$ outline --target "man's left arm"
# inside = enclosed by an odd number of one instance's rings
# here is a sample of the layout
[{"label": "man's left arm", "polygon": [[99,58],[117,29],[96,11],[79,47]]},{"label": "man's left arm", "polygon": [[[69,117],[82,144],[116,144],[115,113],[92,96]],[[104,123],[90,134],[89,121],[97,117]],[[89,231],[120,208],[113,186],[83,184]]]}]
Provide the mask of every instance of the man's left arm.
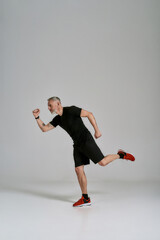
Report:
[{"label": "man's left arm", "polygon": [[80,117],[88,117],[89,120],[93,127],[95,131],[95,135],[94,133],[95,138],[98,138],[102,135],[100,131],[96,122],[96,120],[92,112],[90,112],[86,110],[82,109],[81,112]]}]

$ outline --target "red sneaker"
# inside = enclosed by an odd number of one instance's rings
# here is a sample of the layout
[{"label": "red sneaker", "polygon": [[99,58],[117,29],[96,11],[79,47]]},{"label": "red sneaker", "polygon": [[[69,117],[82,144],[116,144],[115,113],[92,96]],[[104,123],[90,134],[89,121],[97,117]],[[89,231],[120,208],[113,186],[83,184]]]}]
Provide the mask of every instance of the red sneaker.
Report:
[{"label": "red sneaker", "polygon": [[119,149],[117,153],[117,154],[121,153],[125,154],[124,155],[123,159],[134,161],[135,161],[135,158],[132,154],[128,153],[127,153],[121,149]]},{"label": "red sneaker", "polygon": [[83,197],[83,194],[82,196],[78,201],[73,204],[73,207],[78,207],[87,206],[91,205],[91,202],[90,197],[88,200]]}]

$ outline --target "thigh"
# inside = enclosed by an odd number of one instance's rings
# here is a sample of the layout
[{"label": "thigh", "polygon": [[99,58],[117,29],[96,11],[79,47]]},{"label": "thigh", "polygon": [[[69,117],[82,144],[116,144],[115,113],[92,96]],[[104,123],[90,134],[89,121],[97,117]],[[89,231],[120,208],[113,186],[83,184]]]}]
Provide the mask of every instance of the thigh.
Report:
[{"label": "thigh", "polygon": [[96,164],[97,163],[103,159],[105,157],[101,150],[95,141],[92,135],[90,133],[87,137],[86,141],[83,146],[83,150],[84,154]]},{"label": "thigh", "polygon": [[76,167],[83,165],[85,165],[90,164],[90,160],[89,160],[88,156],[85,155],[78,146],[75,146],[73,149],[73,154],[75,166]]}]

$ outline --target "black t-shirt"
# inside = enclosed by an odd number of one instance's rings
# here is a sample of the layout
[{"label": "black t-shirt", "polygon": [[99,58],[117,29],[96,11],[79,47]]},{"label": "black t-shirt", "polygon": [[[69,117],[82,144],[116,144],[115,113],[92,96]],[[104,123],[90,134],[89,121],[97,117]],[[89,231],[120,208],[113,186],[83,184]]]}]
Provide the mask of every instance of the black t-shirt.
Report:
[{"label": "black t-shirt", "polygon": [[74,145],[80,145],[84,143],[86,139],[88,133],[91,134],[87,127],[84,124],[80,116],[81,110],[81,109],[83,109],[73,105],[71,106],[69,106],[63,107],[63,111],[62,116],[58,115],[55,116],[50,123],[51,124],[55,127],[58,125],[62,128],[69,134],[72,139],[74,143]]}]

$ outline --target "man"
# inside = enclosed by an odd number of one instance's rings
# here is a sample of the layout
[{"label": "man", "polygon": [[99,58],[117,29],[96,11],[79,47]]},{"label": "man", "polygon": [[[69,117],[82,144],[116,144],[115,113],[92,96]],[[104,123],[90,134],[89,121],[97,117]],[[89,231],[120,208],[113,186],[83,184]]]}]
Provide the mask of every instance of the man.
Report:
[{"label": "man", "polygon": [[85,110],[74,105],[70,106],[65,106],[64,108],[61,104],[61,99],[55,96],[48,99],[48,107],[49,111],[53,114],[58,113],[46,126],[43,122],[39,117],[40,111],[39,109],[34,110],[33,113],[34,117],[35,117],[40,128],[44,132],[54,129],[58,125],[62,128],[69,134],[73,141],[73,154],[75,166],[75,169],[80,186],[82,192],[82,196],[78,201],[73,204],[73,207],[91,205],[91,200],[87,193],[87,179],[84,170],[84,165],[90,164],[90,158],[96,165],[97,163],[101,166],[105,166],[114,160],[119,158],[134,161],[135,157],[131,154],[126,152],[121,149],[115,154],[111,154],[104,156],[94,139],[92,135],[82,121],[81,117],[87,117],[95,130],[94,137],[98,138],[102,135],[97,125],[96,121],[92,112]]}]

